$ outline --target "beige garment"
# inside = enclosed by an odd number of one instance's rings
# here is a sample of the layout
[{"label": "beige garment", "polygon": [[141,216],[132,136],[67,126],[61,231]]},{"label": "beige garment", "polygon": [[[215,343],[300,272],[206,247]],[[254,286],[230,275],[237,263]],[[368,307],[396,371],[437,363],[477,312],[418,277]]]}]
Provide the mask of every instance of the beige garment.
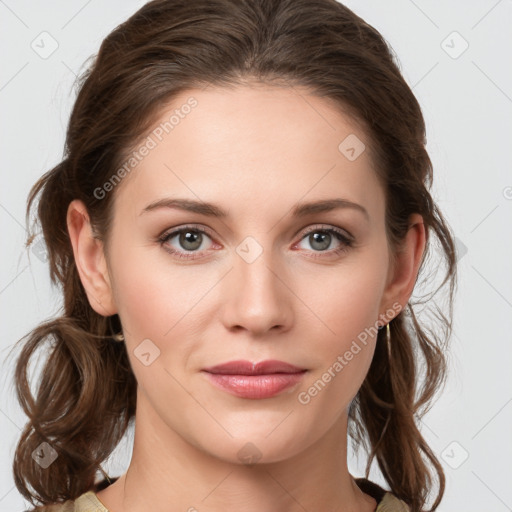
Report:
[{"label": "beige garment", "polygon": [[[93,491],[88,491],[75,500],[73,501],[68,501],[62,504],[49,506],[45,508],[44,512],[110,512],[100,501]],[[410,508],[401,500],[396,497],[390,492],[386,492],[376,508],[375,512],[410,512]]]}]

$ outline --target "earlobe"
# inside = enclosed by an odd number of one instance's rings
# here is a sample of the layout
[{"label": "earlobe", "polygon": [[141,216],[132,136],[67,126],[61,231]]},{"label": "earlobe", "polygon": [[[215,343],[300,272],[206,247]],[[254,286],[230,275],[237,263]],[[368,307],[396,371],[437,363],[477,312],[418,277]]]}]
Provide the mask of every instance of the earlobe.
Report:
[{"label": "earlobe", "polygon": [[74,200],[68,205],[67,218],[67,227],[74,254],[75,263],[83,286],[86,292],[91,307],[99,314],[103,316],[110,316],[118,312],[115,305],[105,258],[102,241],[94,236],[87,209],[82,201]]},{"label": "earlobe", "polygon": [[[381,309],[385,310],[391,308],[393,304],[400,303],[400,312],[405,308],[413,291],[426,244],[426,232],[422,216],[418,214],[412,214],[409,219],[409,228],[405,238],[402,250],[396,256],[396,263],[389,280],[381,302]],[[388,318],[385,324],[392,320]]]}]

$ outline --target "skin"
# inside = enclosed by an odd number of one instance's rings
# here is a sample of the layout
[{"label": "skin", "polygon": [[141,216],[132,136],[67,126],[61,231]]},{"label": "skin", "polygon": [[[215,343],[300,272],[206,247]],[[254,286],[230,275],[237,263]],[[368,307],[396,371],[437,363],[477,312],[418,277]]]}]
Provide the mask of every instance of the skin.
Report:
[{"label": "skin", "polygon": [[[92,307],[102,315],[120,314],[130,361],[138,383],[134,449],[128,471],[96,496],[112,512],[216,511],[235,510],[243,512],[375,511],[376,501],[358,488],[347,468],[347,410],[366,376],[374,353],[376,336],[370,336],[360,352],[305,406],[297,397],[319,379],[365,328],[390,322],[386,312],[395,304],[405,307],[412,292],[426,241],[422,216],[412,215],[403,251],[393,269],[385,232],[385,199],[368,150],[351,162],[337,148],[350,133],[365,141],[365,133],[330,103],[301,89],[242,85],[233,89],[217,88],[184,91],[155,123],[155,127],[192,95],[199,103],[115,188],[114,223],[106,246],[92,235],[87,209],[77,199],[68,206],[68,227],[78,270]],[[269,399],[253,400],[233,396],[211,385],[200,369],[235,359],[254,361],[278,359],[309,370],[297,386]],[[149,203],[171,196],[215,203],[230,214],[222,219],[165,207],[140,214]],[[365,207],[370,218],[349,207],[295,219],[290,213],[296,203],[343,197]],[[199,249],[190,249],[175,236],[163,244],[156,240],[161,233],[192,223],[208,230]],[[354,244],[338,256],[332,251],[345,245],[333,235],[326,250],[305,233],[335,227],[353,236]],[[247,236],[254,237],[263,252],[250,264],[235,251]],[[161,353],[148,367],[141,363],[134,351],[147,338]],[[250,442],[262,457],[253,465],[243,464],[237,452]],[[187,261],[169,253],[165,247],[198,256]]]}]

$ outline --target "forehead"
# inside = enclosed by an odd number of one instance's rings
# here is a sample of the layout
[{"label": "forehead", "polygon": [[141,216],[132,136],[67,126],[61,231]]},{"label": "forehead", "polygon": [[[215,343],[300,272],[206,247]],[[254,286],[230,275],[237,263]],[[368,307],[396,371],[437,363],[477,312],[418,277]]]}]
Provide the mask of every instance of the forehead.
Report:
[{"label": "forehead", "polygon": [[183,91],[165,108],[160,111],[150,130],[136,146],[137,161],[115,193],[120,195],[119,200],[133,211],[142,209],[150,202],[167,197],[185,197],[224,205],[230,210],[262,213],[275,207],[291,208],[296,202],[341,197],[364,205],[373,216],[383,216],[383,192],[373,168],[370,143],[362,128],[331,101],[309,94],[304,88],[251,85],[231,88],[213,87]]}]

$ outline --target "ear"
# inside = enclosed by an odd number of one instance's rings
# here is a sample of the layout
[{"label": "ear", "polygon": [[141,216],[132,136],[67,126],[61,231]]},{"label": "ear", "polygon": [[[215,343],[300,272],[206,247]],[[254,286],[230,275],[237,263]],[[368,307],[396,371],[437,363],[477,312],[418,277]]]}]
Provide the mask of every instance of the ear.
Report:
[{"label": "ear", "polygon": [[118,312],[114,302],[102,241],[94,236],[87,210],[83,202],[79,200],[74,200],[68,205],[67,218],[67,226],[73,250],[75,262],[82,284],[86,292],[91,307],[99,314],[103,316],[110,316]]},{"label": "ear", "polygon": [[[408,302],[415,285],[421,260],[425,249],[427,236],[422,216],[418,214],[412,214],[409,219],[409,228],[402,246],[396,257],[395,267],[390,269],[388,276],[388,281],[381,302],[381,313],[379,318],[385,318],[383,325],[387,324],[393,318],[385,317],[385,311],[398,303],[400,306],[400,312],[404,309]],[[398,310],[398,307],[391,308]]]}]

